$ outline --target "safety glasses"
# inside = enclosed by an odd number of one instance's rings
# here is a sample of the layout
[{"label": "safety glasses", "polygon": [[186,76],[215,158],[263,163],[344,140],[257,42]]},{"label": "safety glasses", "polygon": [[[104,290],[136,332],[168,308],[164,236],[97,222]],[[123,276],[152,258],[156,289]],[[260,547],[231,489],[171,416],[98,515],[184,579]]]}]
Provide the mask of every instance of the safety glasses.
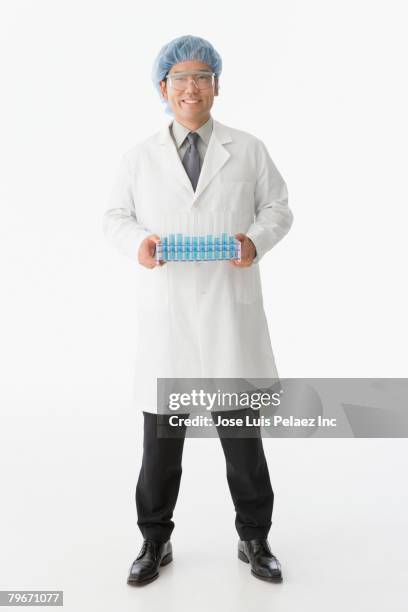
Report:
[{"label": "safety glasses", "polygon": [[183,72],[168,74],[165,79],[170,87],[178,91],[184,91],[189,85],[190,81],[194,82],[195,86],[201,91],[213,88],[214,85],[215,73],[204,71],[196,71],[192,72]]}]

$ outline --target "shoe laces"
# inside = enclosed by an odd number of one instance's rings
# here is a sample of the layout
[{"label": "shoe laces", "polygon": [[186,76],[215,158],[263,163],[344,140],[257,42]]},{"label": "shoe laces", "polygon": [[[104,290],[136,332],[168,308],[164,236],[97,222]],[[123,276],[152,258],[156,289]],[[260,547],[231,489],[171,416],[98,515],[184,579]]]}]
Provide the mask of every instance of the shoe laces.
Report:
[{"label": "shoe laces", "polygon": [[269,544],[267,540],[258,540],[253,543],[254,552],[258,552],[259,551],[266,555],[267,557],[272,556],[272,553]]},{"label": "shoe laces", "polygon": [[138,559],[142,558],[148,549],[156,556],[157,552],[157,546],[154,540],[145,539],[143,543],[142,547],[139,554],[137,558]]}]

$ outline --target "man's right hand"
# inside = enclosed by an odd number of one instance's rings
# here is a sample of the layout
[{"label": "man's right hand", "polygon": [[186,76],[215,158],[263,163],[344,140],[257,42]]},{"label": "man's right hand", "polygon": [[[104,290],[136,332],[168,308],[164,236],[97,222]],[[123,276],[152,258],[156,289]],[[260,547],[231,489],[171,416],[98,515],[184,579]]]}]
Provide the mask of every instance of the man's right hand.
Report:
[{"label": "man's right hand", "polygon": [[160,242],[160,238],[156,235],[152,234],[144,239],[140,245],[138,255],[138,260],[140,264],[149,269],[164,265],[165,262],[157,262],[155,254],[156,252],[156,244]]}]

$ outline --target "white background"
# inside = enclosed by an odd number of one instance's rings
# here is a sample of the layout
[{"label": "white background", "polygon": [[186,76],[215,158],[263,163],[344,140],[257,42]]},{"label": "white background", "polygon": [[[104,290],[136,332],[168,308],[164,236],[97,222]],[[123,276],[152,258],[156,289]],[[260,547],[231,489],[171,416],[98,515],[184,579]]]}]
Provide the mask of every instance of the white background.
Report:
[{"label": "white background", "polygon": [[261,137],[287,183],[295,222],[287,237],[261,262],[264,299],[279,373],[283,377],[405,377],[407,336],[406,250],[407,214],[406,155],[407,145],[406,18],[404,1],[354,1],[180,2],[2,0],[0,17],[1,97],[0,131],[1,197],[1,459],[3,472],[0,589],[64,589],[67,610],[158,609],[206,609],[223,605],[226,610],[273,605],[275,609],[381,610],[385,604],[403,611],[403,582],[407,576],[405,440],[265,440],[265,447],[276,497],[270,543],[284,567],[285,583],[273,586],[254,579],[236,557],[236,536],[221,449],[217,440],[190,440],[186,443],[183,482],[176,512],[175,559],[156,583],[137,591],[126,585],[127,569],[140,547],[133,496],[141,457],[141,416],[130,400],[136,339],[134,265],[104,241],[101,221],[122,153],[169,122],[150,79],[151,65],[161,45],[184,33],[207,37],[223,56],[224,68],[212,116],[226,124]]}]

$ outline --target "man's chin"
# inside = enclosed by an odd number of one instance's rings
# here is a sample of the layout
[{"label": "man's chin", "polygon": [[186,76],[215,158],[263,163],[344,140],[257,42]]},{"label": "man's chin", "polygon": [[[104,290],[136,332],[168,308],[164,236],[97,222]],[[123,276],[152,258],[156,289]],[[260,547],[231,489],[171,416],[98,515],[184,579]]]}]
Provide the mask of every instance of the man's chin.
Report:
[{"label": "man's chin", "polygon": [[176,118],[178,117],[188,119],[198,119],[202,117],[206,114],[202,109],[200,110],[193,110],[182,108],[184,109],[177,109],[177,114],[175,114]]}]

